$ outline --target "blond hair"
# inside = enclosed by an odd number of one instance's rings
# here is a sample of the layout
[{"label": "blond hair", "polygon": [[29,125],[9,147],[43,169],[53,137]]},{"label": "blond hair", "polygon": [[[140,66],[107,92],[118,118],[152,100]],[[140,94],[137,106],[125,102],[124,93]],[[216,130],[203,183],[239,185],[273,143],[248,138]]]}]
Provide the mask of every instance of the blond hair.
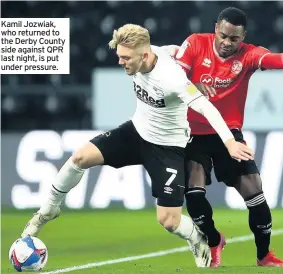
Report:
[{"label": "blond hair", "polygon": [[148,47],[150,44],[150,36],[148,30],[138,25],[132,24],[126,24],[118,29],[113,31],[113,35],[112,39],[109,43],[109,48],[114,49],[119,45],[125,46],[131,48],[135,48],[141,46],[147,45]]}]

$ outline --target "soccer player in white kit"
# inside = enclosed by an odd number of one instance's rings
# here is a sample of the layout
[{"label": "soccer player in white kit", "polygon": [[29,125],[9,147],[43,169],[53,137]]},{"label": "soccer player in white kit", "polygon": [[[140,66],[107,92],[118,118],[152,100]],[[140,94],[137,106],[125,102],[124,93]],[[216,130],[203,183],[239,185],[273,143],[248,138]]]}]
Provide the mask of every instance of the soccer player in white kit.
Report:
[{"label": "soccer player in white kit", "polygon": [[111,49],[117,48],[117,54],[120,64],[128,75],[132,75],[134,89],[137,99],[137,106],[133,118],[117,128],[96,137],[72,155],[62,167],[52,185],[45,201],[39,210],[28,223],[21,236],[31,235],[36,236],[44,224],[58,216],[60,212],[60,204],[68,192],[79,183],[86,169],[99,165],[107,165],[117,168],[132,165],[142,164],[148,172],[152,181],[152,195],[157,198],[157,218],[159,222],[167,231],[184,239],[191,245],[197,267],[209,267],[211,260],[210,250],[204,237],[196,227],[190,217],[182,215],[182,209],[185,186],[184,149],[190,137],[190,129],[187,120],[187,108],[190,107],[205,116],[220,136],[232,157],[240,161],[246,158],[253,159],[253,152],[246,146],[236,141],[217,110],[196,88],[187,78],[185,73],[165,49],[150,45],[150,38],[148,30],[138,25],[127,24],[113,32],[113,39],[108,43]]}]

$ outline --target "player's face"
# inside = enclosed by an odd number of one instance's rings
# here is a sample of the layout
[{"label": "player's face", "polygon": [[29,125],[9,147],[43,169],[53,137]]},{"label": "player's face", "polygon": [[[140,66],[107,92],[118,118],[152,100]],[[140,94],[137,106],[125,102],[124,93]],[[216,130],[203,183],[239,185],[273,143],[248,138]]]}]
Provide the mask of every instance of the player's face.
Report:
[{"label": "player's face", "polygon": [[245,30],[243,26],[237,26],[230,23],[225,20],[222,20],[222,21],[216,24],[215,31],[216,34],[215,39],[215,46],[217,51],[220,56],[225,58],[235,53],[239,49],[240,45],[244,39],[246,34]]},{"label": "player's face", "polygon": [[119,65],[120,65],[124,68],[125,72],[129,75],[133,75],[140,71],[141,68],[144,62],[144,55],[141,50],[142,49],[132,49],[118,44],[117,49],[117,55],[119,59]]}]

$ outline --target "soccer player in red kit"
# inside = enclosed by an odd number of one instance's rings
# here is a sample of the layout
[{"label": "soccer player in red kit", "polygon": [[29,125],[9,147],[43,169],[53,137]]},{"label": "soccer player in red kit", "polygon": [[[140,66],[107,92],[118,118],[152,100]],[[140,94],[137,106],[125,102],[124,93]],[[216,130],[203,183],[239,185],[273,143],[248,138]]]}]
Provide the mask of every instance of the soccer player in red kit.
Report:
[{"label": "soccer player in red kit", "polygon": [[[249,80],[253,73],[258,69],[283,69],[283,54],[274,54],[265,48],[243,43],[246,34],[247,20],[245,13],[237,8],[230,7],[223,10],[219,16],[215,28],[215,34],[193,34],[186,39],[178,51],[176,58],[187,74],[189,79],[198,86],[220,112],[237,141],[245,142],[241,129],[243,125],[245,103],[246,99]],[[213,212],[211,206],[205,196],[206,192],[205,186],[211,183],[211,171],[213,166],[218,181],[223,181],[227,186],[234,187],[243,198],[249,211],[249,226],[254,235],[257,252],[257,266],[272,266],[283,267],[283,261],[277,258],[269,249],[272,224],[271,214],[262,189],[262,184],[258,169],[255,162],[250,160],[238,162],[230,157],[220,138],[209,124],[207,120],[191,109],[188,109],[188,115],[193,137],[187,147],[186,155],[189,162],[188,169],[191,175],[188,180],[186,196],[187,210],[194,221],[207,236],[209,245],[211,249],[212,259],[211,267],[217,267],[221,265],[221,253],[225,243],[225,238],[215,227],[212,216]]]}]

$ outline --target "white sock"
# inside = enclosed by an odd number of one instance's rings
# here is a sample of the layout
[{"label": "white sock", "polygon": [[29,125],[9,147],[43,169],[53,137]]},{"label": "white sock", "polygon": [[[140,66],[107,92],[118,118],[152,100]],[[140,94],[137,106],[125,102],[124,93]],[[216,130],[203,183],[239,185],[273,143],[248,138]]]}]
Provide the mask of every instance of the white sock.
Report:
[{"label": "white sock", "polygon": [[83,175],[85,170],[81,168],[74,164],[71,158],[69,158],[59,171],[55,179],[55,181],[51,186],[50,192],[48,194],[46,202],[44,202],[39,211],[44,214],[50,211],[50,207],[54,206],[55,205],[59,206],[65,197],[67,193],[79,183]]},{"label": "white sock", "polygon": [[73,159],[69,158],[59,171],[53,184],[54,188],[61,192],[68,192],[79,183],[83,175],[85,170],[81,168],[74,164]]},{"label": "white sock", "polygon": [[200,241],[201,236],[200,232],[196,229],[195,225],[190,217],[183,215],[181,215],[181,218],[180,223],[177,229],[171,233],[175,234],[181,238],[182,238],[188,241],[192,245],[194,245]]}]

